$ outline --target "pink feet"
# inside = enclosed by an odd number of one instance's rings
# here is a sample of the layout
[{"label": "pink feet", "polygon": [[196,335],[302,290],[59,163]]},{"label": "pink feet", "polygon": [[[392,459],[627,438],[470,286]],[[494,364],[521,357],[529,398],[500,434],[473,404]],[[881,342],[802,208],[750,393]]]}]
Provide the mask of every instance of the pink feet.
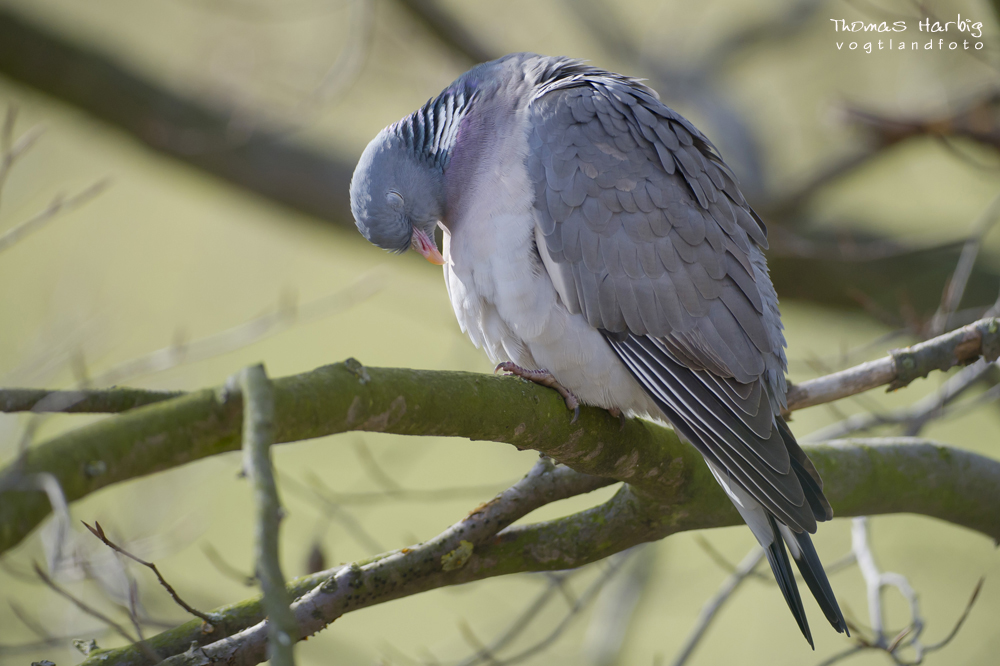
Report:
[{"label": "pink feet", "polygon": [[574,415],[570,423],[575,423],[579,415],[580,409],[580,403],[576,396],[569,390],[557,381],[548,370],[529,370],[521,367],[511,362],[502,362],[496,366],[494,373],[502,370],[509,375],[519,377],[548,388],[554,389],[562,396],[568,409],[573,410]]}]

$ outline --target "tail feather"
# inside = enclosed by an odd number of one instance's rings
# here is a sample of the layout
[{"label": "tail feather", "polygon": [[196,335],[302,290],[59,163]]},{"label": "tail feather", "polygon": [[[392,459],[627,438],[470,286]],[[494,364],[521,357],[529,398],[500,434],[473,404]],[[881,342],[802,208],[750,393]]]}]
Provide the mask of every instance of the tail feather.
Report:
[{"label": "tail feather", "polygon": [[795,533],[790,530],[783,530],[783,535],[787,539],[790,534],[795,541],[798,548],[789,547],[803,578],[829,622],[840,633],[850,634],[845,620],[809,534],[804,532]]},{"label": "tail feather", "polygon": [[773,537],[770,544],[765,547],[765,553],[776,580],[789,608],[801,631],[811,647],[815,649],[813,640],[796,582],[785,547],[785,543],[780,534],[777,522],[773,516],[768,513],[768,518],[773,533]]}]

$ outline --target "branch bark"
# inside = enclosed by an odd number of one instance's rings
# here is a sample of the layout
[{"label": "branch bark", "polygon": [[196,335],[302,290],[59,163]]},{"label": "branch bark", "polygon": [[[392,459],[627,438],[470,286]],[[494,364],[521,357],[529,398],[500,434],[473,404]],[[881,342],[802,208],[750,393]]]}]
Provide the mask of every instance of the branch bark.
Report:
[{"label": "branch bark", "polygon": [[1000,320],[990,317],[905,349],[891,350],[889,356],[819,378],[792,385],[787,394],[788,412],[830,402],[885,385],[892,391],[906,386],[916,379],[925,377],[934,370],[946,370],[959,364],[968,364],[981,357],[991,362],[996,360],[1000,354]]},{"label": "branch bark", "polygon": [[[673,501],[663,502],[625,484],[608,502],[557,520],[505,527],[544,503],[597,488],[609,482],[542,462],[523,480],[429,542],[298,579],[288,587],[295,600],[292,607],[304,635],[312,635],[345,613],[433,589],[519,572],[565,570],[594,562],[643,542],[657,540],[682,531],[741,524],[741,519],[718,485],[709,478],[687,486]],[[978,530],[996,540],[1000,537],[1000,462],[925,440],[905,438],[887,444],[870,440],[843,441],[807,448],[824,479],[827,493],[840,517],[905,512],[932,516]],[[215,610],[213,616],[221,618],[212,634],[206,635],[197,619],[147,640],[159,654],[172,655],[166,664],[204,665],[221,662],[235,665],[259,663],[263,656],[267,628],[259,598]],[[135,645],[99,653],[85,661],[83,666],[142,666],[144,657]],[[468,542],[461,566],[447,566],[445,557],[464,540]]]},{"label": "branch bark", "polygon": [[[689,484],[705,482],[716,487],[695,449],[682,444],[672,430],[642,419],[629,419],[624,426],[601,409],[582,408],[579,421],[570,424],[564,403],[555,392],[516,379],[469,373],[370,368],[352,360],[275,381],[275,442],[290,442],[354,430],[430,436],[454,436],[509,443],[520,449],[535,449],[581,472],[628,482],[637,490],[668,502],[677,501]],[[242,398],[235,392],[203,390],[134,410],[75,430],[34,447],[0,473],[0,553],[19,543],[51,511],[45,493],[17,490],[20,475],[52,473],[71,502],[103,487],[239,448]],[[828,382],[823,378],[794,387],[788,398],[791,410],[849,395],[892,381],[901,386],[935,369],[944,369],[983,355],[996,359],[1000,341],[1000,319],[987,319],[874,362],[840,373],[840,382]]]},{"label": "branch bark", "polygon": [[259,661],[267,659],[275,666],[294,666],[294,644],[299,638],[299,628],[290,609],[285,580],[280,566],[279,551],[279,529],[283,514],[274,477],[270,449],[273,440],[274,422],[274,394],[272,385],[262,364],[245,368],[237,377],[244,404],[243,433],[243,461],[244,471],[252,486],[256,509],[255,532],[255,572],[263,593],[263,606],[269,620],[266,633],[269,650]]}]

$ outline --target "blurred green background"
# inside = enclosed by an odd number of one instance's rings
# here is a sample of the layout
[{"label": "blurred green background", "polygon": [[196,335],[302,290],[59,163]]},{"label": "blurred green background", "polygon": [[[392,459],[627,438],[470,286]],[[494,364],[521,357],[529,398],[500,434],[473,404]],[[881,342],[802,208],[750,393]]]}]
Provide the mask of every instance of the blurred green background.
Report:
[{"label": "blurred green background", "polygon": [[[714,140],[771,226],[775,278],[782,300],[792,380],[806,379],[916,339],[957,257],[956,248],[912,256],[908,252],[961,240],[1000,189],[998,148],[967,139],[918,136],[892,146],[848,119],[847,107],[898,118],[945,117],[998,89],[997,3],[930,1],[925,10],[950,21],[957,14],[984,22],[983,51],[838,51],[831,18],[908,21],[907,41],[916,38],[919,10],[912,2],[658,1],[448,2],[432,5],[487,54],[521,51],[572,55],[609,69],[643,77]],[[0,254],[0,385],[67,388],[87,379],[163,389],[189,389],[220,384],[242,367],[263,360],[271,377],[295,373],[352,356],[369,365],[490,371],[488,360],[459,332],[438,271],[415,256],[392,257],[368,244],[331,208],[328,215],[248,190],[188,164],[221,149],[175,143],[166,151],[94,116],[54,87],[48,90],[0,70],[0,107],[17,106],[16,134],[44,127],[36,145],[14,165],[0,191],[0,233],[44,209],[53,198],[110,177],[108,189]],[[227,118],[224,136],[238,150],[264,132],[349,166],[377,131],[423,104],[471,64],[467,48],[448,43],[416,12],[429,3],[382,0],[146,0],[2,0],[0,21],[24,21],[123,68],[149,84]],[[274,453],[289,517],[282,529],[285,574],[301,576],[316,545],[329,566],[428,539],[527,471],[536,456],[497,443],[351,434],[280,447]],[[205,546],[242,573],[251,570],[251,500],[234,453],[104,490],[72,506],[73,518],[100,523],[139,555],[153,560],[185,599],[203,611],[256,594],[212,563]],[[301,664],[456,663],[493,639],[550,583],[544,575],[523,575],[432,592],[350,614],[298,648]],[[1000,659],[1000,558],[989,539],[958,527],[906,515],[872,519],[875,553],[882,568],[906,575],[919,594],[928,643],[947,635],[982,575],[986,585],[960,634],[927,664],[996,664]],[[727,575],[689,533],[650,546],[645,569],[628,575],[644,583],[617,664],[671,664],[703,605]],[[774,585],[753,578],[730,600],[689,664],[814,664],[852,644],[826,627],[812,599],[805,600],[818,649],[808,650]],[[83,660],[72,647],[39,646],[33,622],[54,637],[96,637],[103,648],[121,641],[37,582],[29,572],[31,560],[44,560],[48,527],[2,557],[0,580],[0,665],[47,659],[61,666]],[[73,537],[91,565],[61,573],[70,588],[122,619],[110,598],[123,588],[112,557],[87,533]],[[794,414],[793,429],[801,438],[854,412],[906,405],[935,390],[947,376],[939,374],[894,395],[873,394]],[[923,435],[997,458],[1000,415],[993,403],[931,424]],[[595,626],[610,604],[607,595],[577,614],[556,642],[523,664],[591,664]],[[303,488],[317,481],[340,494],[385,490],[386,476],[406,489],[456,488],[448,500],[325,505]],[[598,564],[578,573],[506,654],[514,654],[547,635],[602,569]],[[1000,233],[987,236],[963,310],[980,313],[996,296]],[[143,571],[136,571],[152,633],[186,618]],[[847,617],[868,626],[864,585],[855,566],[831,575]],[[823,170],[861,154],[858,169],[817,189],[790,212],[779,205]],[[742,526],[701,534],[732,563],[740,560],[754,540]],[[834,520],[815,539],[825,563],[850,551],[850,521]],[[193,353],[156,369],[122,370],[122,364],[187,340]],[[852,263],[852,251],[874,237],[909,263]],[[0,460],[11,460],[28,418],[0,416]],[[585,508],[613,493],[609,489],[541,510],[531,521]],[[91,416],[65,416],[42,421],[34,442],[86,422]],[[905,602],[891,590],[886,596],[890,628],[910,621]],[[845,359],[844,354],[906,326],[909,332]],[[849,664],[889,664],[886,655],[866,651]],[[273,329],[211,337],[251,321]],[[344,198],[346,183],[331,177],[331,196]]]}]

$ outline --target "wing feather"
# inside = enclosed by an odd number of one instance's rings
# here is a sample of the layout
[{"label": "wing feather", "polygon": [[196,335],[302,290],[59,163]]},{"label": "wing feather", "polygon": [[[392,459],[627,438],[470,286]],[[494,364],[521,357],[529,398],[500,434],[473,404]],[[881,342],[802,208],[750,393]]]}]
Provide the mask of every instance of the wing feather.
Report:
[{"label": "wing feather", "polygon": [[767,244],[766,229],[741,196],[735,177],[709,141],[690,123],[660,103],[652,92],[636,82],[582,67],[561,87],[551,82],[530,102],[528,172],[534,181],[538,242],[545,245],[545,269],[552,273],[563,303],[604,333],[613,349],[679,432],[780,521],[796,532],[815,530],[816,522],[832,516],[814,468],[776,415],[785,361],[776,301],[759,250]]}]

